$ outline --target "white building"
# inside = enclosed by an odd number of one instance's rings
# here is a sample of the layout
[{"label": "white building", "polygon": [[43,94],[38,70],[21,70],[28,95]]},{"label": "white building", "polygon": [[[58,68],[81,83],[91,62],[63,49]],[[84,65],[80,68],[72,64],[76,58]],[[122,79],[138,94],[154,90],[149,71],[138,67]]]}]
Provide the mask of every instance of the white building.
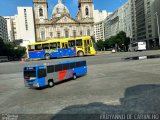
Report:
[{"label": "white building", "polygon": [[102,22],[105,18],[106,20],[106,17],[110,14],[105,10],[100,11],[98,10],[94,10],[94,15],[93,13],[94,19],[94,29],[95,41],[101,40],[105,40],[104,37],[104,23]]},{"label": "white building", "polygon": [[33,11],[32,7],[17,7],[18,14],[14,16],[5,16],[6,21],[7,19],[7,24],[9,39],[11,41],[20,41],[18,40],[22,41],[21,46],[25,46],[29,43],[31,43],[35,42],[35,35],[34,20]]},{"label": "white building", "polygon": [[105,39],[107,39],[111,37],[111,36],[115,36],[117,34],[121,31],[124,31],[126,33],[127,37],[131,37],[132,35],[131,36],[132,32],[132,28],[131,15],[131,6],[130,2],[128,2],[126,3],[117,10],[107,17],[104,21],[104,29],[105,27],[104,33]]},{"label": "white building", "polygon": [[110,13],[109,13],[105,10],[100,11],[98,10],[94,10],[93,17],[94,15],[94,23],[100,22],[104,20]]},{"label": "white building", "polygon": [[7,21],[5,20],[6,19],[1,16],[0,17],[0,38],[2,38],[4,42],[8,42],[8,38],[7,29]]},{"label": "white building", "polygon": [[104,41],[105,40],[104,35],[104,22],[102,21],[100,22],[98,22],[94,24],[95,40],[97,40],[95,41],[102,40]]},{"label": "white building", "polygon": [[22,46],[26,46],[28,43],[32,43],[35,42],[35,33],[34,22],[33,11],[32,7],[17,7],[18,13],[18,14],[15,19],[16,23],[17,39],[22,39],[23,41]]}]

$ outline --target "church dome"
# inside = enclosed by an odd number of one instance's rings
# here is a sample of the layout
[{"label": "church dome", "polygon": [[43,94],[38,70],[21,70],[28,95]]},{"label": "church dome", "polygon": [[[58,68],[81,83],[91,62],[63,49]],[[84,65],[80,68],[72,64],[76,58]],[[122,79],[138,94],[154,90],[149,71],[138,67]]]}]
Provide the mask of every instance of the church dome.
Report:
[{"label": "church dome", "polygon": [[52,12],[52,18],[55,17],[61,17],[63,15],[69,15],[69,11],[67,7],[62,3],[62,0],[58,0],[58,3],[54,8]]}]

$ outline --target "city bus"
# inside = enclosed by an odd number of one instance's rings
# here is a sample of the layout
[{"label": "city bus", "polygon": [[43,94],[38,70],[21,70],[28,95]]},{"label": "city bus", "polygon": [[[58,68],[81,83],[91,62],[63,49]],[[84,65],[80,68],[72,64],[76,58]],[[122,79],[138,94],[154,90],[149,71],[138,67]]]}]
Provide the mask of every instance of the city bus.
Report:
[{"label": "city bus", "polygon": [[86,60],[80,60],[78,61],[67,61],[63,62],[53,65],[44,65],[30,66],[24,67],[23,76],[24,74],[24,82],[26,87],[34,87],[38,88],[40,87],[44,87],[48,85],[49,87],[53,87],[57,81],[58,82],[68,79],[72,79],[71,78],[75,80],[78,77],[83,76],[87,74],[87,69]]},{"label": "city bus", "polygon": [[57,39],[53,39],[42,42],[32,43],[33,44],[28,44],[27,49],[27,54],[28,58],[33,59],[46,59],[55,58],[70,57],[79,56],[81,57],[85,55],[95,55],[96,53],[96,49],[95,51],[94,45],[90,36],[85,36],[85,37],[67,38]]},{"label": "city bus", "polygon": [[142,51],[146,50],[146,42],[134,42],[136,43],[132,43],[129,47],[129,51],[131,52],[136,51]]}]

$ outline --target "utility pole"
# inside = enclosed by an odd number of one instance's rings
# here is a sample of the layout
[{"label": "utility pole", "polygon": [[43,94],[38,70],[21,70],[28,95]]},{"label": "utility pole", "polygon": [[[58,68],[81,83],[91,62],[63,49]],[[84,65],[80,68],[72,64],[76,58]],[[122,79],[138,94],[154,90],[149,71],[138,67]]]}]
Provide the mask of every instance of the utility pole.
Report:
[{"label": "utility pole", "polygon": [[156,15],[157,23],[158,30],[159,42],[159,48],[160,46],[160,32],[159,23],[158,12],[156,12],[155,15]]}]

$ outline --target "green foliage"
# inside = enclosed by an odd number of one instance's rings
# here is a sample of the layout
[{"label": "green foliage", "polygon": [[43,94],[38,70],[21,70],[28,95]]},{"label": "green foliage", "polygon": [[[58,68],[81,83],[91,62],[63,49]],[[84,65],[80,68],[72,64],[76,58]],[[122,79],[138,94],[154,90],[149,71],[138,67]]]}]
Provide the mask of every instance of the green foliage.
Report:
[{"label": "green foliage", "polygon": [[96,45],[98,49],[99,50],[104,49],[104,41],[100,40],[98,41],[97,41]]},{"label": "green foliage", "polygon": [[104,41],[98,41],[96,44],[98,48],[99,49],[103,49],[105,47],[107,49],[112,48],[116,48],[118,50],[123,51],[127,51],[128,50],[128,46],[130,43],[130,38],[128,38],[126,37],[126,33],[122,31],[121,31],[115,36],[113,36],[108,39],[107,39]]},{"label": "green foliage", "polygon": [[0,39],[0,56],[6,56],[10,57],[14,59],[14,58],[18,58],[18,59],[22,57],[25,53],[26,49],[25,47],[17,46],[15,44],[11,43],[4,43],[1,37]]}]

